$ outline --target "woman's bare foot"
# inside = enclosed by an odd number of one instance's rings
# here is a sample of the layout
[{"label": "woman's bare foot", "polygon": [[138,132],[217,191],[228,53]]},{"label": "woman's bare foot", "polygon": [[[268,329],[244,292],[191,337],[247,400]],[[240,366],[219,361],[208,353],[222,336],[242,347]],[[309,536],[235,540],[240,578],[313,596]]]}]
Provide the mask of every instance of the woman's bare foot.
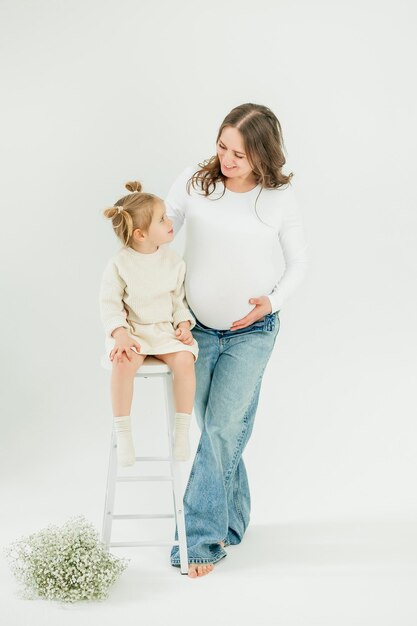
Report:
[{"label": "woman's bare foot", "polygon": [[[198,577],[203,576],[209,573],[213,570],[214,566],[213,564],[206,564],[190,563],[189,568],[188,575],[191,577]],[[219,544],[224,548],[225,544],[222,540]]]},{"label": "woman's bare foot", "polygon": [[208,564],[190,563],[189,565],[188,576],[193,577],[198,577],[203,576],[211,572],[214,568],[213,564]]}]

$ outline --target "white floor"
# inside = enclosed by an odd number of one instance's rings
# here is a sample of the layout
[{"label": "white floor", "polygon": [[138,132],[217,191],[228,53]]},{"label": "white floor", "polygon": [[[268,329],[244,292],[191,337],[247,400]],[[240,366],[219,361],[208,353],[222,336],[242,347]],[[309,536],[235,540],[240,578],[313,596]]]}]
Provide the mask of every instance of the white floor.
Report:
[{"label": "white floor", "polygon": [[405,523],[336,523],[251,525],[241,545],[227,548],[228,556],[219,562],[212,573],[199,580],[180,575],[180,570],[169,565],[169,548],[113,549],[113,553],[133,559],[111,591],[106,601],[68,605],[41,600],[24,600],[19,598],[19,589],[3,558],[1,562],[1,605],[2,623],[8,626],[72,624],[83,625],[119,625],[175,626],[181,624],[256,624],[263,626],[417,626],[417,529],[415,524]]}]

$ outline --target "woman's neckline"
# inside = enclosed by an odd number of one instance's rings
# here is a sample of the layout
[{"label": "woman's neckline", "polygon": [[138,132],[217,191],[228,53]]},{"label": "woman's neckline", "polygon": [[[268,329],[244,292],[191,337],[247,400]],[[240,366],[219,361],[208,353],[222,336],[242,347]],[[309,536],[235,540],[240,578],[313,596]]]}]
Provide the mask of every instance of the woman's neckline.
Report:
[{"label": "woman's neckline", "polygon": [[226,187],[223,182],[224,187],[226,192],[237,195],[242,195],[249,194],[256,190],[260,188],[260,184],[259,182],[256,186],[249,190],[240,192],[234,191]]}]

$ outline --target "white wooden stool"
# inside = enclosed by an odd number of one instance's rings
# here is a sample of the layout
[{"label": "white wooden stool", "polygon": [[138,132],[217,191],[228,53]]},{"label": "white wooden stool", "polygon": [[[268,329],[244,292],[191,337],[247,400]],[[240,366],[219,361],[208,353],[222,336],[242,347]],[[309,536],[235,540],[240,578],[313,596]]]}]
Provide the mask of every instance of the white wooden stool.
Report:
[{"label": "white wooden stool", "polygon": [[[172,372],[166,363],[149,354],[135,375],[136,378],[160,377],[164,385],[165,409],[169,447],[169,457],[136,457],[135,462],[150,461],[168,461],[170,468],[170,474],[166,476],[120,476],[118,472],[116,431],[113,422],[110,450],[102,533],[102,540],[108,549],[112,547],[133,547],[178,545],[180,554],[180,568],[181,574],[188,574],[188,558],[180,471],[179,462],[174,459],[173,452],[173,442],[175,411],[173,396]],[[117,515],[113,513],[114,507],[116,483],[120,481],[170,481],[172,485],[174,509],[175,513],[171,514],[127,514]],[[174,540],[158,542],[146,541],[124,542],[111,542],[112,523],[114,519],[148,519],[175,518],[178,534],[178,541]],[[112,365],[106,356],[102,358],[102,365],[105,369],[112,370]]]}]

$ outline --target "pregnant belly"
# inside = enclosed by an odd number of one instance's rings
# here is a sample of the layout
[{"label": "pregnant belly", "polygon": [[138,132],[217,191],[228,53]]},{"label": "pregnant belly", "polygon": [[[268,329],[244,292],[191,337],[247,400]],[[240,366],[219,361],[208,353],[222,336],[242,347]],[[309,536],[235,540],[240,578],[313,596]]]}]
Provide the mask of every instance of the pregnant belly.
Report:
[{"label": "pregnant belly", "polygon": [[226,283],[219,281],[208,283],[202,279],[194,281],[186,278],[185,289],[187,302],[197,319],[206,326],[219,330],[225,330],[230,329],[232,323],[244,317],[254,309],[255,305],[248,302],[250,298],[268,295],[272,290],[271,281],[267,282],[259,279],[245,281],[237,285],[230,282]]}]

